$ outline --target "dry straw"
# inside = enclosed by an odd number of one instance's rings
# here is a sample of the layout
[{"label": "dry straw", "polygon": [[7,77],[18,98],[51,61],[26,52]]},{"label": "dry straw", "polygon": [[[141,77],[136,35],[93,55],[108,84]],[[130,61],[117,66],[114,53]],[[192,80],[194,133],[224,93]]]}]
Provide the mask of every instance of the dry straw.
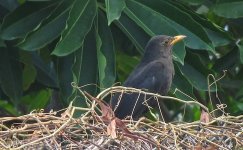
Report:
[{"label": "dry straw", "polygon": [[[63,111],[62,116],[57,116],[55,112],[44,113],[41,111],[34,111],[27,115],[16,117],[8,117],[0,118],[0,149],[98,149],[166,149],[193,149],[197,150],[206,149],[210,150],[215,149],[242,149],[243,145],[243,116],[236,116],[224,115],[216,118],[212,117],[209,123],[204,123],[197,121],[189,123],[181,122],[167,123],[160,121],[155,122],[142,117],[139,121],[121,120],[114,117],[107,104],[100,100],[115,92],[125,93],[126,92],[133,92],[151,95],[160,99],[167,99],[190,105],[196,105],[201,107],[209,113],[207,107],[194,100],[192,101],[185,101],[177,98],[146,92],[138,89],[119,86],[112,87],[104,90],[99,94],[95,98],[83,91],[78,86],[74,85],[85,97],[89,107],[84,108],[78,107],[74,107],[71,102],[69,107]],[[85,112],[79,117],[74,119],[74,113],[80,111]]]}]

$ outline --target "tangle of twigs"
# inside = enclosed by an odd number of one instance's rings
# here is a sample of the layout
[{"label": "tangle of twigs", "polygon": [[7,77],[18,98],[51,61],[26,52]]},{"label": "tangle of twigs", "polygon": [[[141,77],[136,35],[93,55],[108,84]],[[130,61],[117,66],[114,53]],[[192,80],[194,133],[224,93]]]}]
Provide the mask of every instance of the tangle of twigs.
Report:
[{"label": "tangle of twigs", "polygon": [[[95,97],[93,97],[73,84],[74,87],[78,89],[85,98],[88,104],[88,107],[84,108],[73,106],[71,102],[69,107],[64,110],[61,116],[57,116],[55,112],[44,113],[43,111],[34,111],[29,114],[17,117],[6,117],[0,118],[0,149],[169,149],[193,149],[197,150],[206,149],[223,149],[221,150],[243,148],[243,116],[226,116],[226,115],[215,118],[211,118],[210,122],[204,123],[198,121],[187,123],[183,122],[179,123],[167,123],[159,121],[155,122],[142,117],[139,121],[121,120],[115,117],[108,105],[101,101],[107,96],[112,93],[117,92],[123,93],[128,92],[135,92],[153,96],[158,98],[168,99],[189,105],[197,105],[208,111],[207,107],[196,101],[186,101],[176,98],[167,96],[163,96],[156,94],[143,91],[138,89],[119,86],[109,88],[104,90]],[[79,117],[75,118],[74,114],[79,111],[85,112]]]}]

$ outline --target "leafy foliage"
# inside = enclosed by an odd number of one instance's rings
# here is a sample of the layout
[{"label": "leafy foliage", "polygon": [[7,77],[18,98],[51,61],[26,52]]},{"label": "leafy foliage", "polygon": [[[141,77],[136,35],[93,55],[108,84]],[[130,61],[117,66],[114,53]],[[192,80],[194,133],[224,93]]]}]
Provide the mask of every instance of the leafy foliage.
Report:
[{"label": "leafy foliage", "polygon": [[[237,114],[242,111],[242,106],[237,104],[242,103],[243,71],[242,67],[243,57],[242,35],[243,13],[241,7],[243,3],[237,0],[231,1],[204,1],[200,0],[196,1],[186,0],[181,1],[165,0],[62,0],[29,0],[23,1],[8,0],[0,2],[0,48],[1,52],[0,59],[0,81],[1,85],[0,98],[1,107],[8,113],[16,115],[16,111],[24,112],[28,110],[44,107],[53,96],[49,93],[52,89],[58,92],[58,98],[54,99],[66,105],[77,96],[77,92],[72,89],[71,82],[75,82],[85,90],[94,95],[104,88],[110,87],[117,81],[124,81],[133,67],[138,63],[138,59],[143,53],[144,47],[150,37],[159,34],[175,35],[182,34],[188,36],[185,40],[174,47],[173,55],[176,73],[171,92],[176,89],[184,92],[192,98],[196,98],[205,104],[209,104],[207,76],[212,73],[217,79],[223,74],[223,70],[228,70],[226,76],[221,80],[217,82],[218,86],[211,89],[213,95],[211,100],[216,103],[219,99],[228,105],[228,111]],[[174,95],[180,98],[190,98],[176,91]],[[86,105],[82,98],[76,101],[76,105]],[[168,103],[169,107],[177,113],[175,108],[180,106]],[[196,116],[187,116],[189,120]],[[35,93],[38,98],[32,98]],[[28,106],[23,108],[23,103]],[[215,89],[218,93],[215,97]]]}]

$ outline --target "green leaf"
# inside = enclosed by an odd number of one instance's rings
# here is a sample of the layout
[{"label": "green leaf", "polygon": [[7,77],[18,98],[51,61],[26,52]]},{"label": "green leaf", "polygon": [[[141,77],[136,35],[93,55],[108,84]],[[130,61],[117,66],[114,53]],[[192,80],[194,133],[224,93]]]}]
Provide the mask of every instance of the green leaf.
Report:
[{"label": "green leaf", "polygon": [[222,35],[223,33],[213,31],[209,29],[205,28],[206,31],[208,36],[212,42],[214,46],[215,47],[228,45],[231,41],[228,36],[228,39],[226,36]]},{"label": "green leaf", "polygon": [[26,95],[21,98],[21,103],[24,103],[26,107],[27,105],[28,110],[27,111],[29,112],[34,110],[35,109],[43,109],[47,104],[51,97],[51,90],[45,89],[43,90],[32,92],[30,94]]},{"label": "green leaf", "polygon": [[133,21],[124,14],[122,14],[119,20],[115,22],[118,27],[123,31],[136,47],[140,54],[143,54],[144,50],[145,47],[147,42],[149,41],[150,37],[143,29],[138,27]]},{"label": "green leaf", "polygon": [[58,57],[57,59],[57,63],[56,67],[57,69],[58,83],[60,91],[60,96],[63,102],[65,102],[66,106],[70,103],[69,98],[71,95],[73,90],[73,86],[72,88],[71,84],[73,81],[72,67],[71,67],[74,63],[74,54],[73,54],[66,56],[62,57]]},{"label": "green leaf", "polygon": [[[175,73],[173,80],[171,89],[174,90],[171,92],[174,92],[176,88],[177,89],[181,91],[176,91],[175,94],[177,98],[180,98],[184,100],[192,100],[188,97],[189,96],[192,97],[194,97],[193,92],[193,88],[189,81],[182,75],[177,65],[174,65]],[[182,91],[183,93],[179,92]],[[183,94],[187,94],[185,95]],[[189,95],[187,96],[186,95],[187,95]]]},{"label": "green leaf", "polygon": [[242,40],[240,41],[236,44],[239,50],[240,56],[240,61],[242,65],[243,63],[243,41]]},{"label": "green leaf", "polygon": [[105,17],[102,12],[100,12],[98,18],[98,29],[97,27],[98,32],[96,36],[97,46],[97,55],[98,61],[99,77],[100,87],[102,88],[106,88],[110,87],[114,84],[116,77],[116,72],[115,63],[116,65],[115,56],[115,49],[112,34],[107,24],[106,23],[107,21]]},{"label": "green leaf", "polygon": [[234,91],[239,89],[242,88],[243,82],[241,79],[235,79],[223,78],[223,79],[218,82],[220,82],[220,86],[227,89],[234,90]]},{"label": "green leaf", "polygon": [[[89,84],[94,84],[90,86],[89,86],[86,88],[85,88],[89,93],[94,95],[95,94],[97,90],[96,88],[97,88],[95,84],[97,84],[98,74],[98,69],[97,54],[96,47],[97,47],[95,43],[96,43],[95,34],[96,36],[94,29],[92,29],[85,39],[83,47],[82,58],[81,65],[80,63],[79,83],[81,86]],[[76,59],[80,59],[80,56],[77,56]]]},{"label": "green leaf", "polygon": [[[187,63],[194,67],[194,68],[198,68],[196,69],[200,70],[201,73],[205,75],[212,74],[213,74],[213,70],[212,69],[208,69],[207,67],[208,65],[207,63],[209,62],[206,62],[202,59],[204,59],[203,57],[203,53],[199,54],[194,51],[190,51],[188,50],[186,58],[185,58]],[[205,57],[209,57],[207,54]]]},{"label": "green leaf", "polygon": [[216,71],[221,72],[224,70],[229,70],[227,71],[235,72],[235,68],[234,65],[240,60],[236,59],[239,58],[239,54],[237,49],[235,48],[233,49],[229,52],[220,58],[216,60],[214,65],[212,69]]},{"label": "green leaf", "polygon": [[38,2],[45,1],[52,1],[50,0],[25,0],[28,1]]},{"label": "green leaf", "polygon": [[[198,82],[197,83],[192,86],[196,87],[199,91],[201,89],[208,90],[208,80],[207,79],[209,74],[214,75],[215,77],[215,73],[213,69],[209,69],[207,68],[208,62],[205,63],[203,60],[203,54],[199,55],[200,54],[195,53],[195,51],[188,51],[187,55],[185,59],[188,65],[189,64],[190,64],[189,67],[185,67],[186,73],[189,69],[193,74],[190,76],[186,77],[190,82],[190,83],[194,82]],[[216,89],[216,88],[215,84],[214,84],[210,86],[210,91],[215,91]],[[198,77],[197,81],[196,79],[195,81],[196,77],[191,78],[192,75],[193,76],[197,76],[198,73]],[[209,78],[210,83],[209,84],[210,84],[213,82],[211,77]],[[200,78],[201,78],[200,81],[198,81],[199,79]],[[182,72],[183,74],[183,71]],[[217,79],[217,76],[216,77]]]},{"label": "green leaf", "polygon": [[90,29],[92,25],[94,19],[97,12],[97,7],[96,0],[76,0],[74,3],[72,8],[70,12],[69,18],[67,21],[67,26],[65,30],[63,32],[60,40],[57,45],[52,54],[56,55],[57,56],[65,56],[75,51],[81,47],[83,43],[83,41],[86,35]]},{"label": "green leaf", "polygon": [[238,18],[243,17],[243,11],[242,6],[243,8],[243,2],[241,1],[237,2],[232,2],[220,3],[216,4],[214,8],[213,7],[213,11],[216,15],[227,18]]},{"label": "green leaf", "polygon": [[184,59],[186,55],[186,53],[185,46],[183,42],[178,42],[180,43],[176,43],[173,47],[173,51],[172,52],[173,56],[173,60],[180,62],[183,66],[184,62]]},{"label": "green leaf", "polygon": [[[2,47],[6,47],[6,44],[5,44],[3,39],[0,38],[0,49]],[[1,28],[1,23],[0,25],[0,30]]]},{"label": "green leaf", "polygon": [[57,81],[57,76],[55,72],[54,67],[52,62],[46,63],[44,62],[40,56],[36,53],[32,53],[32,57],[33,63],[37,71],[37,81],[38,81],[44,85],[45,85],[52,88],[58,88]]},{"label": "green leaf", "polygon": [[47,19],[43,21],[42,25],[36,30],[32,32],[20,43],[17,45],[21,48],[28,51],[32,51],[37,50],[45,46],[51,42],[59,36],[64,29],[66,24],[66,21],[68,17],[70,8],[72,3],[73,3],[73,0],[63,0],[52,13]]},{"label": "green leaf", "polygon": [[241,86],[237,92],[235,96],[235,98],[239,100],[243,100],[243,87]]},{"label": "green leaf", "polygon": [[9,102],[4,100],[0,100],[0,106],[1,110],[4,110],[13,115],[17,116],[21,115],[20,114],[13,105],[9,103]]},{"label": "green leaf", "polygon": [[[83,88],[80,89],[86,91],[92,95],[95,95],[97,91],[98,67],[96,46],[96,41],[95,37],[96,35],[95,30],[93,27],[91,31],[90,31],[86,37],[82,48],[75,52],[75,61],[73,65],[72,70],[74,78],[74,82],[77,84]],[[76,105],[81,106],[86,106],[85,100],[84,102],[82,98],[82,102],[81,100],[76,100]],[[75,91],[74,95],[77,96],[77,94],[81,94],[76,92]]]},{"label": "green leaf", "polygon": [[[166,19],[165,17],[154,11],[148,7],[140,3],[136,3],[138,2],[128,0],[127,3],[127,8],[124,10],[128,17],[129,17],[137,23],[137,25],[141,27],[145,32],[151,36],[163,34],[168,35],[178,35],[178,32],[172,27],[170,25]],[[184,59],[185,55],[185,47],[183,42],[181,42],[175,45],[174,48],[173,52],[174,56],[174,59],[178,61],[183,64]],[[158,25],[159,23],[159,27]]]},{"label": "green leaf", "polygon": [[26,1],[27,0],[17,0],[19,4],[24,4]]},{"label": "green leaf", "polygon": [[205,2],[205,0],[182,0],[183,2],[188,3],[191,5],[199,5]]},{"label": "green leaf", "polygon": [[243,111],[243,103],[241,102],[236,102],[236,106],[238,107],[240,111]]},{"label": "green leaf", "polygon": [[117,58],[117,69],[119,81],[124,82],[127,78],[129,76],[129,72],[130,74],[139,62],[141,60],[137,57],[133,57],[125,54],[125,53],[119,51],[118,50],[116,54]]},{"label": "green leaf", "polygon": [[[150,7],[155,11],[156,11],[162,15],[164,20],[166,21],[168,25],[179,33],[187,36],[188,37],[184,40],[186,46],[191,48],[194,49],[205,49],[214,52],[214,50],[212,46],[212,44],[206,33],[200,24],[193,20],[191,16],[178,8],[165,1],[159,0],[161,1],[153,0],[150,1],[142,0],[140,2]],[[164,28],[164,30],[172,30],[167,27],[166,28],[161,26],[162,25],[158,23],[157,26],[159,24],[161,28]],[[168,34],[172,34],[173,36],[173,33]]]},{"label": "green leaf", "polygon": [[32,62],[32,57],[30,53],[27,53],[23,51],[21,51],[20,54],[20,61],[24,64],[23,75],[23,89],[24,91],[28,90],[32,83],[34,83],[35,80],[37,75],[37,72]]},{"label": "green leaf", "polygon": [[6,47],[6,45],[3,40],[0,39],[0,47]]},{"label": "green leaf", "polygon": [[232,39],[228,33],[221,27],[217,25],[208,19],[208,18],[201,16],[195,12],[189,7],[186,7],[186,5],[183,5],[177,2],[173,1],[169,1],[169,3],[176,7],[185,13],[189,14],[191,18],[202,26],[206,32],[214,47],[221,46],[228,44]]},{"label": "green leaf", "polygon": [[22,70],[19,62],[17,61],[18,57],[18,52],[16,49],[10,48],[8,49],[4,48],[0,48],[1,52],[0,59],[0,84],[2,89],[6,95],[10,98],[13,103],[17,105],[19,104],[19,100],[22,95]]},{"label": "green leaf", "polygon": [[120,17],[122,12],[125,7],[125,0],[105,0],[106,8],[107,17],[108,21],[108,25],[110,25],[114,20],[118,20]]},{"label": "green leaf", "polygon": [[23,71],[23,89],[24,91],[28,90],[32,83],[34,83],[35,80],[37,75],[37,72],[34,66],[32,65],[25,65]]},{"label": "green leaf", "polygon": [[187,78],[187,79],[190,83],[194,87],[199,90],[206,91],[208,90],[207,82],[207,78],[200,72],[201,71],[197,69],[190,65],[185,62],[184,66],[177,64],[180,71],[185,78]]},{"label": "green leaf", "polygon": [[7,16],[4,20],[3,25],[2,23],[1,37],[6,40],[12,40],[18,38],[22,38],[26,36],[26,34],[38,27],[42,20],[49,16],[50,12],[52,11],[55,6],[55,2],[54,4],[46,3],[37,4],[35,3],[25,3],[19,7],[14,11]]},{"label": "green leaf", "polygon": [[19,4],[18,4],[17,0],[0,0],[0,5],[7,9],[11,11],[15,9],[17,7],[18,7]]}]

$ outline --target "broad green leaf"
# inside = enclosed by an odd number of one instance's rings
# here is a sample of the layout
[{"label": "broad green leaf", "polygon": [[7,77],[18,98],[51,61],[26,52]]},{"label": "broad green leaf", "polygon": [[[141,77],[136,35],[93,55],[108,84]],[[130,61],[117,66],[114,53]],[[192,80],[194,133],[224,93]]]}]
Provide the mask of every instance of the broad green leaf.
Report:
[{"label": "broad green leaf", "polygon": [[50,12],[55,8],[55,3],[43,3],[39,4],[31,3],[26,3],[17,8],[17,9],[8,15],[4,20],[1,31],[1,37],[6,40],[12,40],[18,38],[22,38],[26,36],[26,34],[38,27],[42,20],[49,16]]},{"label": "broad green leaf", "polygon": [[25,65],[23,71],[23,89],[24,91],[28,90],[32,83],[34,83],[35,80],[37,75],[37,72],[34,66],[32,65]]},{"label": "broad green leaf", "polygon": [[25,0],[28,1],[36,2],[47,1],[52,1],[50,0]]},{"label": "broad green leaf", "polygon": [[100,87],[102,88],[106,88],[110,87],[114,84],[116,77],[116,72],[115,63],[116,65],[115,56],[115,49],[112,34],[107,24],[106,23],[107,21],[103,13],[101,12],[100,11],[98,18],[98,29],[97,27],[98,32],[96,36],[97,46],[97,57],[98,61],[99,77]]},{"label": "broad green leaf", "polygon": [[18,4],[17,0],[0,0],[0,5],[9,10],[10,11],[14,10],[17,6],[18,7],[19,4]]},{"label": "broad green leaf", "polygon": [[[5,41],[0,38],[0,49],[2,47],[6,47],[6,44],[3,42]],[[0,30],[1,28],[1,23],[0,25]]]},{"label": "broad green leaf", "polygon": [[118,20],[121,15],[122,12],[125,7],[125,0],[105,0],[106,8],[107,17],[108,21],[108,25],[110,25],[114,20]]},{"label": "broad green leaf", "polygon": [[[194,97],[193,92],[193,88],[189,81],[182,75],[177,65],[175,63],[174,67],[175,71],[175,74],[173,80],[171,89],[174,91],[171,91],[176,93],[174,94],[177,95],[175,96],[184,100],[192,100],[188,97],[189,96],[192,97]],[[177,89],[181,91],[177,91],[175,92],[175,90],[176,89]],[[183,94],[187,94],[185,95]],[[181,93],[182,92],[184,93]],[[189,95],[187,96],[186,95],[187,95]]]},{"label": "broad green leaf", "polygon": [[125,53],[118,51],[116,53],[117,63],[117,67],[118,77],[119,81],[124,82],[127,78],[129,76],[129,72],[130,74],[139,62],[140,60],[139,58],[134,56],[134,57],[127,55]]},{"label": "broad green leaf", "polygon": [[76,82],[74,83],[79,84],[81,73],[82,67],[83,63],[82,65],[83,57],[83,46],[75,52],[74,53],[74,60],[71,70],[72,70],[73,78],[73,82]]},{"label": "broad green leaf", "polygon": [[[197,54],[190,51],[189,50],[185,59],[187,63],[190,67],[195,74],[194,74],[196,77],[196,72],[198,72],[197,74],[200,76],[197,76],[203,79],[204,77],[206,81],[199,82],[200,81],[195,80],[195,82],[198,82],[198,87],[197,89],[199,89],[199,86],[205,89],[204,83],[203,85],[202,82],[205,82],[208,88],[208,82],[207,78],[209,74],[214,75],[217,79],[217,76],[215,76],[215,73],[213,69],[208,69],[207,66],[209,64],[203,63],[203,60],[202,55]],[[216,88],[215,84],[214,84],[210,86],[210,91],[215,91],[216,89]],[[213,81],[211,77],[210,77],[209,83],[210,85]],[[186,79],[190,80],[193,79],[189,77]],[[194,72],[192,68],[196,69],[194,70]],[[193,82],[192,80],[191,82]],[[195,85],[194,87],[196,87]],[[183,74],[183,71],[182,72]],[[202,75],[199,75],[200,74]]]},{"label": "broad green leaf", "polygon": [[3,40],[0,39],[0,47],[6,47],[6,45]]},{"label": "broad green leaf", "polygon": [[[243,79],[242,73],[243,75],[243,69],[240,69],[238,72],[237,70],[236,79],[239,79],[243,81],[242,79]],[[243,86],[242,85],[242,87],[243,87]]]},{"label": "broad green leaf", "polygon": [[237,99],[241,100],[239,99],[243,100],[243,88],[242,85],[238,91],[237,92],[235,96],[236,98]]},{"label": "broad green leaf", "polygon": [[0,83],[1,87],[4,92],[10,99],[13,103],[17,105],[19,104],[19,100],[22,95],[22,71],[21,66],[17,59],[18,59],[18,53],[16,49],[11,48],[5,49],[7,48],[0,48],[1,53],[0,58]]},{"label": "broad green leaf", "polygon": [[[2,48],[6,47],[6,44],[5,44],[3,39],[0,38],[0,48]],[[1,26],[2,26],[0,23],[0,28],[1,30]]]},{"label": "broad green leaf", "polygon": [[37,50],[45,46],[51,42],[59,36],[64,29],[66,24],[66,21],[68,17],[70,8],[72,3],[73,3],[73,0],[66,0],[62,1],[47,19],[43,21],[43,22],[40,27],[36,30],[27,35],[27,37],[20,43],[17,45],[21,48],[28,51],[32,51]]},{"label": "broad green leaf", "polygon": [[56,55],[57,56],[65,56],[75,51],[81,47],[83,43],[84,39],[86,35],[90,29],[97,12],[97,7],[96,0],[76,0],[73,5],[72,9],[71,9],[69,17],[67,21],[67,25],[61,36],[61,38],[57,45],[52,54]]},{"label": "broad green leaf", "polygon": [[235,48],[233,49],[229,52],[220,58],[216,60],[214,65],[212,69],[216,71],[221,72],[224,70],[227,70],[233,73],[234,71],[235,73],[235,69],[234,65],[237,63],[239,56],[238,50]]},{"label": "broad green leaf", "polygon": [[[176,7],[165,1],[160,0],[155,2],[155,0],[148,1],[144,0],[139,1],[147,6],[148,6],[162,15],[164,20],[166,21],[168,25],[179,33],[187,36],[188,37],[184,40],[186,46],[191,48],[194,49],[205,49],[214,52],[214,50],[212,46],[212,44],[202,26],[192,19],[190,15],[189,15],[183,11],[182,11]],[[167,27],[162,27],[160,27],[165,29],[163,30],[171,30]],[[157,26],[158,24],[161,26],[158,22]]]},{"label": "broad green leaf", "polygon": [[236,102],[236,106],[240,109],[241,113],[243,110],[243,103],[241,102]]},{"label": "broad green leaf", "polygon": [[242,79],[235,79],[223,78],[223,79],[219,81],[220,85],[220,87],[232,90],[232,89],[235,90],[239,89],[243,87],[243,85],[242,87],[243,83]]},{"label": "broad green leaf", "polygon": [[173,51],[172,52],[173,56],[173,60],[180,62],[183,66],[184,62],[184,57],[186,56],[186,52],[184,43],[182,42],[178,42],[180,43],[176,43],[173,47]]},{"label": "broad green leaf", "polygon": [[[96,41],[95,37],[96,35],[95,30],[96,29],[92,28],[86,37],[84,41],[83,47],[79,49],[79,50],[75,52],[75,61],[73,65],[72,70],[74,78],[74,82],[78,84],[81,88],[81,90],[86,91],[92,95],[95,95],[97,91],[98,67],[96,44],[95,45]],[[81,106],[86,106],[85,101],[82,99],[77,99],[75,102],[76,105]],[[79,91],[78,93],[73,93],[80,95]]]},{"label": "broad green leaf", "polygon": [[201,111],[199,106],[193,105],[184,105],[185,107],[183,111],[184,112],[180,112],[183,114],[183,121],[187,122],[191,122],[200,120]]},{"label": "broad green leaf", "polygon": [[198,36],[182,26],[176,23],[171,20],[166,20],[169,22],[178,30],[179,33],[179,30],[182,34],[187,36],[184,41],[185,41],[185,45],[190,48],[195,49],[204,49],[209,50],[214,53],[215,53],[214,49],[209,45],[201,39]]},{"label": "broad green leaf", "polygon": [[207,65],[208,61],[207,63],[204,63],[203,58],[203,54],[201,54],[201,55],[197,53],[194,51],[192,51],[188,50],[187,54],[185,59],[187,63],[191,65],[193,67],[198,69],[198,71],[199,69],[201,73],[207,76],[209,74],[213,74],[213,70],[212,69],[208,69],[207,67],[208,63]]},{"label": "broad green leaf", "polygon": [[[151,36],[163,34],[168,35],[178,35],[178,32],[172,27],[170,25],[166,19],[165,18],[165,17],[154,11],[148,7],[140,3],[136,3],[138,2],[128,0],[127,2],[127,6],[124,10],[128,17],[129,17],[137,23],[137,25],[141,27],[145,32]],[[177,62],[178,61],[183,64],[184,59],[185,55],[185,47],[183,42],[180,42],[175,45],[173,50],[174,58]]]},{"label": "broad green leaf", "polygon": [[[145,4],[149,7],[160,13],[164,16],[182,26],[188,30],[196,35],[205,42],[208,43],[210,43],[210,41],[206,33],[200,24],[195,21],[191,16],[178,8],[167,2],[162,0],[154,0],[148,1],[144,0],[140,0],[141,3]],[[172,27],[174,26],[172,25],[171,25]],[[188,38],[190,38],[189,36]],[[156,2],[158,3],[155,3]]]},{"label": "broad green leaf", "polygon": [[204,2],[206,1],[204,0],[182,0],[183,2],[188,3],[191,5],[199,5],[203,3]]},{"label": "broad green leaf", "polygon": [[40,56],[36,53],[32,53],[32,60],[35,67],[37,71],[37,81],[38,81],[44,85],[52,88],[58,88],[57,81],[57,76],[55,72],[53,63],[52,62],[46,63],[44,62]]},{"label": "broad green leaf", "polygon": [[20,114],[16,109],[16,107],[15,107],[7,101],[1,99],[0,102],[0,109],[3,110],[4,110],[9,113],[15,116],[19,116]]},{"label": "broad green leaf", "polygon": [[[0,23],[2,23],[4,18],[9,12],[9,10],[8,9],[3,7],[3,6],[0,5]],[[1,32],[1,27],[0,29],[0,34]]]},{"label": "broad green leaf", "polygon": [[143,29],[139,27],[129,18],[124,14],[122,14],[119,20],[115,22],[118,27],[123,31],[136,47],[138,51],[142,54],[143,54],[144,50],[145,47],[147,42],[149,41],[150,37]]},{"label": "broad green leaf", "polygon": [[27,0],[17,0],[19,4],[24,4],[26,1]]},{"label": "broad green leaf", "polygon": [[[80,48],[72,54],[70,55],[73,55],[73,60],[70,70],[71,68],[72,79],[69,77],[65,79],[67,79],[72,80],[72,82],[76,84],[78,86],[80,86],[80,83],[79,85],[81,75],[83,56],[83,46]],[[71,100],[72,101],[76,102],[75,105],[82,106],[86,106],[86,103],[82,100],[85,100],[82,98],[84,98],[78,90],[74,88],[71,92],[71,94],[66,96],[69,96],[66,100],[68,104]],[[64,88],[66,91],[69,90],[68,93],[70,93],[70,90],[66,88]],[[66,75],[69,76],[70,76],[70,74]],[[62,85],[65,86],[65,84]],[[80,99],[81,96],[81,101]],[[68,56],[70,56],[69,54]],[[65,57],[67,57],[66,55]],[[68,69],[67,67],[66,69]],[[69,80],[65,80],[67,81]],[[62,86],[61,84],[60,86]]]},{"label": "broad green leaf", "polygon": [[69,55],[64,57],[58,57],[57,60],[56,68],[57,68],[58,83],[60,91],[60,95],[63,102],[67,105],[70,103],[69,99],[68,99],[72,93],[73,89],[73,86],[72,88],[71,84],[73,81],[72,67],[71,67],[74,63],[74,54]]},{"label": "broad green leaf", "polygon": [[26,107],[27,105],[27,111],[29,112],[34,110],[35,109],[42,109],[46,106],[48,102],[51,98],[51,90],[49,89],[42,89],[44,90],[36,91],[32,92],[26,95],[21,98],[21,103],[25,104]]},{"label": "broad green leaf", "polygon": [[31,53],[26,53],[28,52],[21,51],[20,54],[20,62],[22,62],[24,64],[23,69],[24,67],[23,72],[23,89],[24,91],[28,90],[32,83],[34,83],[35,80],[37,75],[37,72],[33,64],[32,59]]},{"label": "broad green leaf", "polygon": [[232,39],[229,34],[224,31],[223,28],[217,25],[205,17],[203,17],[198,14],[190,9],[190,7],[186,7],[186,5],[183,5],[177,2],[173,1],[168,1],[169,3],[175,7],[176,7],[185,13],[187,13],[193,19],[203,27],[212,43],[214,47],[221,46],[228,44]]},{"label": "broad green leaf", "polygon": [[[83,49],[81,66],[80,67],[81,70],[80,71],[79,84],[82,86],[89,84],[94,84],[92,85],[87,87],[87,92],[90,92],[91,94],[95,94],[96,92],[97,85],[95,85],[97,82],[98,68],[97,55],[96,44],[93,43],[96,43],[94,28],[87,36],[85,39]],[[76,59],[80,59],[80,56],[77,56]]]},{"label": "broad green leaf", "polygon": [[199,90],[206,91],[208,90],[207,81],[207,77],[203,75],[200,71],[200,70],[197,69],[190,65],[185,62],[183,66],[178,64],[178,67],[180,71],[185,78],[187,78],[187,79],[190,83],[194,87]]},{"label": "broad green leaf", "polygon": [[243,8],[243,2],[241,1],[237,2],[231,2],[219,3],[214,6],[213,11],[216,15],[227,18],[238,18],[243,17],[243,11],[242,6]]},{"label": "broad green leaf", "polygon": [[237,45],[239,50],[240,56],[240,61],[242,65],[243,63],[243,41],[242,40],[238,42]]},{"label": "broad green leaf", "polygon": [[205,28],[205,32],[206,31],[208,36],[212,42],[212,45],[213,43],[214,47],[223,46],[227,45],[231,42],[230,39],[223,35],[222,35],[223,33],[213,31],[209,29]]}]

